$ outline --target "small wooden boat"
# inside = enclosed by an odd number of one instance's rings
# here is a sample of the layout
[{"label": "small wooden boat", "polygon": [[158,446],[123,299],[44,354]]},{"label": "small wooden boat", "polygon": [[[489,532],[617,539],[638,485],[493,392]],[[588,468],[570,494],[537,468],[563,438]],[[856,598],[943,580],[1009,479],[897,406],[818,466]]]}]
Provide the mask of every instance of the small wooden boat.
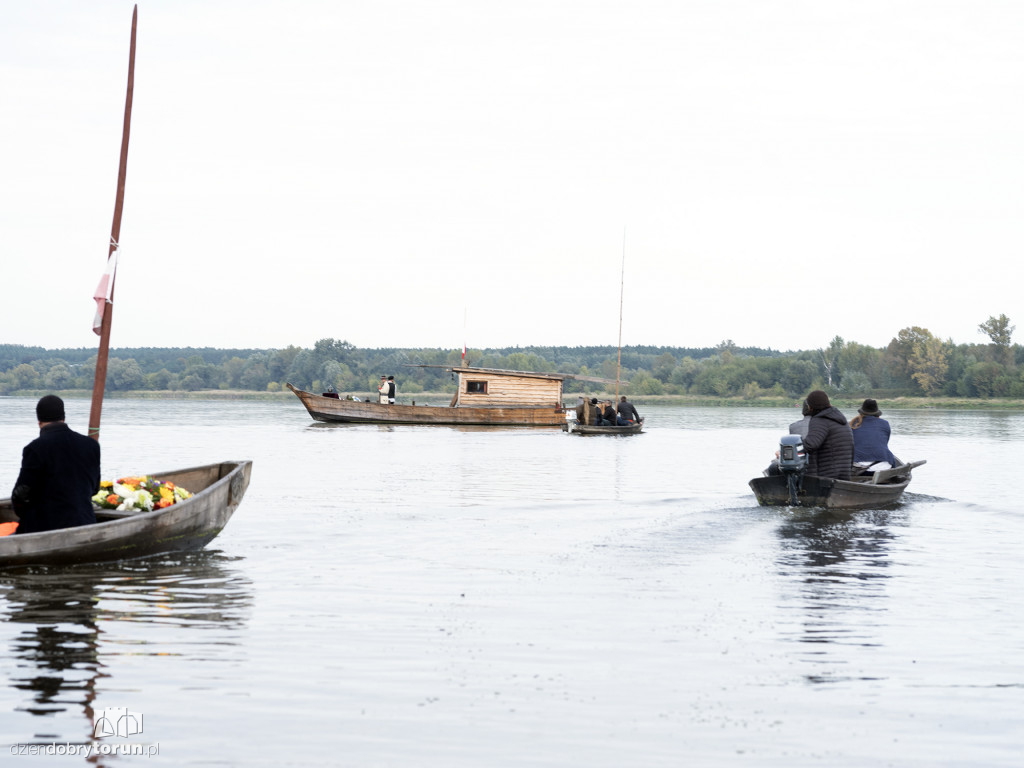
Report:
[{"label": "small wooden boat", "polygon": [[[592,412],[593,405],[597,403],[596,398],[592,401],[584,397],[575,408],[575,418],[570,417],[562,427],[563,431],[573,434],[586,435],[628,435],[642,433],[644,420],[637,415],[639,420],[623,426],[599,426],[592,423],[594,419]],[[620,281],[620,307],[618,349],[615,385],[615,399],[611,401],[613,405],[619,403],[619,392],[621,371],[622,325],[624,294],[625,233],[624,231],[622,262]]]},{"label": "small wooden boat", "polygon": [[583,435],[630,435],[642,432],[644,422],[641,418],[641,421],[624,426],[601,426],[582,424],[574,421],[568,422],[562,426],[563,431]]},{"label": "small wooden boat", "polygon": [[565,413],[562,403],[563,381],[574,376],[566,374],[528,372],[463,366],[447,369],[458,375],[458,389],[448,406],[404,404],[382,404],[378,402],[342,399],[332,392],[320,395],[298,389],[289,383],[285,384],[299,399],[315,420],[327,422],[382,424],[521,426],[556,427],[565,424]]},{"label": "small wooden boat", "polygon": [[[836,509],[881,508],[897,503],[912,479],[912,469],[927,463],[921,460],[845,480],[806,475],[799,476],[796,492],[796,506]],[[753,478],[749,484],[761,506],[793,506],[788,476],[784,474]]]},{"label": "small wooden boat", "polygon": [[[150,511],[97,509],[95,524],[35,533],[10,535],[0,538],[0,568],[29,565],[60,565],[117,561],[202,548],[222,530],[242,500],[250,480],[251,460],[218,463],[186,469],[154,474],[158,480],[171,482],[192,492],[192,497],[162,509]],[[17,520],[8,498],[0,501],[0,521]]]}]

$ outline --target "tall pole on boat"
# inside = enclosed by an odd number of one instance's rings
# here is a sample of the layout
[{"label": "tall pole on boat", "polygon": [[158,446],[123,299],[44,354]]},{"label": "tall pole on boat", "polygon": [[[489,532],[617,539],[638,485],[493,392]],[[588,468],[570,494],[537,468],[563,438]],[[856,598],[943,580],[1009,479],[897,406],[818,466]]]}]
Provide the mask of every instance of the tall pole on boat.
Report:
[{"label": "tall pole on boat", "polygon": [[624,268],[626,231],[624,226],[623,238],[622,257],[622,262],[620,278],[620,318],[618,344],[618,352],[615,399],[615,406],[618,407],[619,395],[619,386],[621,370],[621,352],[622,332],[623,310],[624,276]]},{"label": "tall pole on boat", "polygon": [[[136,45],[137,5],[133,7],[127,88],[119,168],[114,212],[108,256],[108,260],[118,246],[120,239],[120,230],[125,186],[134,80],[134,68]],[[98,441],[102,406],[107,370],[115,274],[110,275],[109,300],[103,311],[88,431],[89,436]]]}]

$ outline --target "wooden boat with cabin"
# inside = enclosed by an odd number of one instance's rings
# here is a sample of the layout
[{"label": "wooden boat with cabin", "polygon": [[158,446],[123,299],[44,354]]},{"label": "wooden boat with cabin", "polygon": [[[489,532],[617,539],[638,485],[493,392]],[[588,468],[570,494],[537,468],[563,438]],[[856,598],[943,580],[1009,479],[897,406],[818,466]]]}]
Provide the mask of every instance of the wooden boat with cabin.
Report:
[{"label": "wooden boat with cabin", "polygon": [[[0,538],[0,568],[29,565],[61,565],[104,562],[133,559],[153,555],[201,549],[223,529],[241,502],[250,481],[251,460],[225,462],[154,474],[158,480],[172,483],[191,492],[192,496],[162,509],[121,511],[110,509],[96,509],[97,523],[42,532],[10,535]],[[0,522],[17,521],[10,499],[1,499],[0,504]]]},{"label": "wooden boat with cabin", "polygon": [[849,481],[810,475],[800,475],[792,493],[786,474],[757,477],[748,482],[761,506],[791,506],[839,509],[883,508],[897,503],[911,481],[913,469],[927,462],[920,460],[869,474],[853,476]]},{"label": "wooden boat with cabin", "polygon": [[558,427],[565,423],[565,410],[562,403],[564,380],[576,378],[569,374],[529,372],[466,366],[454,367],[439,366],[451,371],[459,377],[457,390],[448,406],[405,404],[382,404],[378,402],[342,399],[335,393],[317,394],[301,390],[288,383],[287,387],[298,397],[314,420],[325,422],[380,424],[454,425]]}]

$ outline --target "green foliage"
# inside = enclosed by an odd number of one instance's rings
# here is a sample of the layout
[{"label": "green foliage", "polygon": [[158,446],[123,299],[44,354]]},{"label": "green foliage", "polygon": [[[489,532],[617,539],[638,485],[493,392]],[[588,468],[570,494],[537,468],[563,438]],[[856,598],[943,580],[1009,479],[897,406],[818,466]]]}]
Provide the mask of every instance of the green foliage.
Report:
[{"label": "green foliage", "polygon": [[[978,326],[993,338],[993,344],[955,344],[937,339],[926,329],[914,326],[902,329],[883,350],[834,337],[826,348],[789,352],[738,347],[729,339],[712,348],[633,346],[621,349],[621,371],[617,347],[524,347],[468,350],[467,364],[480,367],[546,372],[615,380],[617,372],[624,392],[631,396],[692,394],[753,400],[767,395],[801,398],[814,387],[849,397],[925,394],[965,397],[1021,397],[1024,392],[1024,371],[1018,369],[1017,360],[1024,360],[1021,345],[1008,345],[1013,328],[1004,314]],[[461,349],[360,349],[346,342],[326,337],[307,349],[292,346],[282,349],[218,350],[206,348],[112,349],[106,384],[111,391],[237,389],[264,392],[282,391],[285,381],[317,392],[331,385],[335,390],[374,398],[380,375],[395,374],[400,395],[454,392],[454,377],[447,368],[461,365]],[[96,356],[94,349],[47,349],[0,344],[0,395],[20,391],[86,389],[92,388]],[[566,379],[566,393],[584,393],[594,389],[591,381]]]}]

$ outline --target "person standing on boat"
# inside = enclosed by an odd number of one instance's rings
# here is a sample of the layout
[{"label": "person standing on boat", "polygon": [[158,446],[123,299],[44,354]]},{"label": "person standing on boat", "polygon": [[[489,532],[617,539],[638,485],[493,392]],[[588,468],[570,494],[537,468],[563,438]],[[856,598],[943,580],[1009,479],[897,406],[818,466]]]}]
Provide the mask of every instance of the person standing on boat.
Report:
[{"label": "person standing on boat", "polygon": [[875,399],[867,398],[850,424],[853,431],[854,447],[854,464],[870,472],[892,468],[898,463],[888,446],[891,430],[889,422],[881,418],[881,413]]},{"label": "person standing on boat", "polygon": [[388,404],[388,391],[389,389],[386,375],[382,375],[378,389],[379,393],[379,400],[380,404]]},{"label": "person standing on boat", "polygon": [[633,404],[627,400],[626,396],[621,396],[620,402],[617,407],[617,412],[621,420],[617,423],[621,425],[628,425],[629,422],[638,423],[642,420]]},{"label": "person standing on boat", "polygon": [[396,385],[393,374],[387,377],[387,386],[388,404],[395,404],[396,400]]},{"label": "person standing on boat", "polygon": [[35,409],[41,434],[23,449],[21,468],[12,495],[13,509],[20,519],[17,534],[46,531],[96,523],[91,499],[100,489],[100,447],[98,442],[71,430],[65,422],[64,402],[56,395],[47,395],[40,399]]},{"label": "person standing on boat", "polygon": [[807,474],[816,476],[846,480],[850,478],[854,453],[854,437],[846,418],[838,409],[831,405],[827,394],[819,389],[808,394],[807,403],[811,414],[806,435],[802,441],[808,457]]}]

